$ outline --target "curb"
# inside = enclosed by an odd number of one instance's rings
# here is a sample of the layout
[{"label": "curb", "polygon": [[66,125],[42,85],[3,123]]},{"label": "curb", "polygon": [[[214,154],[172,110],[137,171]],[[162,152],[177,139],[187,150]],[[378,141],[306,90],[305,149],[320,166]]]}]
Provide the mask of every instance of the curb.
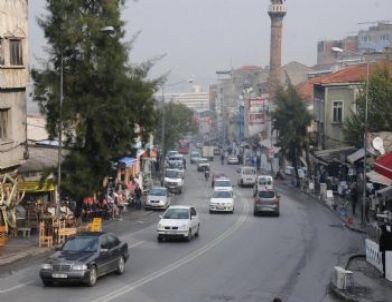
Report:
[{"label": "curb", "polygon": [[53,251],[49,248],[35,248],[30,251],[22,253],[17,254],[9,257],[4,257],[2,260],[0,257],[0,268],[3,267],[14,264],[19,261],[32,257],[36,257]]},{"label": "curb", "polygon": [[[342,221],[344,226],[351,231],[361,234],[366,234],[366,231],[356,227],[354,227],[348,224],[347,223],[342,217],[338,215],[336,211],[333,210],[324,203],[320,201],[320,199],[316,196],[310,193],[299,189],[299,191],[311,197],[316,200],[320,204],[327,208],[332,212]],[[294,189],[296,189],[295,187]]]},{"label": "curb", "polygon": [[348,294],[343,290],[338,289],[331,281],[328,286],[329,291],[335,296],[339,299],[343,301],[352,302],[372,302],[369,300],[359,299],[354,297],[354,296]]}]

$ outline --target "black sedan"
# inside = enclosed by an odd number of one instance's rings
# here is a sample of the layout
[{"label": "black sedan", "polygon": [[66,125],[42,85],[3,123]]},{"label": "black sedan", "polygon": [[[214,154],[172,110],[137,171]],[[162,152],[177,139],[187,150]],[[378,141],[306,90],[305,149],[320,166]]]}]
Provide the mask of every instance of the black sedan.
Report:
[{"label": "black sedan", "polygon": [[65,243],[56,253],[49,257],[45,263],[41,265],[40,272],[40,276],[42,281],[45,286],[49,286],[56,282],[82,282],[90,286],[94,286],[98,277],[113,272],[120,274],[124,273],[125,263],[129,259],[128,248],[128,244],[120,241],[116,236],[110,233],[95,232],[93,233],[83,233],[69,239]]}]

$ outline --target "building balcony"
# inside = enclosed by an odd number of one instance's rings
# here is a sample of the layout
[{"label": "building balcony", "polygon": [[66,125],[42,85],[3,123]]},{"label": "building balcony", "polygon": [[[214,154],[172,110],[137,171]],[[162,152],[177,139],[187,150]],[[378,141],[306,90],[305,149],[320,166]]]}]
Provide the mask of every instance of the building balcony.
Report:
[{"label": "building balcony", "polygon": [[271,16],[278,15],[282,15],[284,16],[287,12],[287,7],[285,5],[281,4],[274,4],[269,6],[268,14]]}]

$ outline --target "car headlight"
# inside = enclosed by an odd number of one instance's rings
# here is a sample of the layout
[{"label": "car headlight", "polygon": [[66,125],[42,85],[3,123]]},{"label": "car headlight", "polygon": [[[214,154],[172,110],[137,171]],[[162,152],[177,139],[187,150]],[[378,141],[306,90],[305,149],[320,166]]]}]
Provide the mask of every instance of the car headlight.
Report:
[{"label": "car headlight", "polygon": [[87,265],[81,264],[73,264],[72,266],[72,270],[75,271],[83,271],[87,270]]},{"label": "car headlight", "polygon": [[52,270],[53,268],[52,264],[49,264],[45,263],[47,264],[42,264],[41,267],[42,270]]},{"label": "car headlight", "polygon": [[179,226],[179,229],[183,229],[183,230],[188,228],[188,225],[186,224],[182,224],[184,225]]},{"label": "car headlight", "polygon": [[159,223],[157,228],[160,230],[161,229],[163,229],[163,225]]}]

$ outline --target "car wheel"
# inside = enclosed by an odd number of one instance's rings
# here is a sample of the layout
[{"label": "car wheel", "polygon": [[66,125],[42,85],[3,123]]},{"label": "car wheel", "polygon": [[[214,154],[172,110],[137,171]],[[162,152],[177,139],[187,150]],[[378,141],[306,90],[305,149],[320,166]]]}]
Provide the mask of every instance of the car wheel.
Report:
[{"label": "car wheel", "polygon": [[200,225],[200,223],[197,228],[197,232],[195,233],[195,237],[199,237]]},{"label": "car wheel", "polygon": [[157,240],[160,244],[163,240],[163,236],[162,235],[159,235],[157,236]]},{"label": "car wheel", "polygon": [[124,258],[125,257],[121,256],[118,261],[117,266],[117,268],[116,273],[120,275],[124,272],[125,268],[125,263]]},{"label": "car wheel", "polygon": [[88,286],[91,287],[95,286],[97,279],[97,271],[95,266],[92,266],[90,270],[90,272],[86,283],[87,283]]},{"label": "car wheel", "polygon": [[191,229],[189,229],[188,234],[186,238],[186,239],[188,242],[191,241],[192,237],[192,233]]},{"label": "car wheel", "polygon": [[257,216],[258,214],[255,210],[253,213],[254,216]]},{"label": "car wheel", "polygon": [[53,285],[53,282],[49,280],[42,280],[42,282],[45,287],[49,287]]},{"label": "car wheel", "polygon": [[209,210],[209,214],[213,214],[213,211],[211,210]]},{"label": "car wheel", "polygon": [[280,212],[278,212],[280,211],[276,212],[276,216],[279,217],[280,216]]}]

